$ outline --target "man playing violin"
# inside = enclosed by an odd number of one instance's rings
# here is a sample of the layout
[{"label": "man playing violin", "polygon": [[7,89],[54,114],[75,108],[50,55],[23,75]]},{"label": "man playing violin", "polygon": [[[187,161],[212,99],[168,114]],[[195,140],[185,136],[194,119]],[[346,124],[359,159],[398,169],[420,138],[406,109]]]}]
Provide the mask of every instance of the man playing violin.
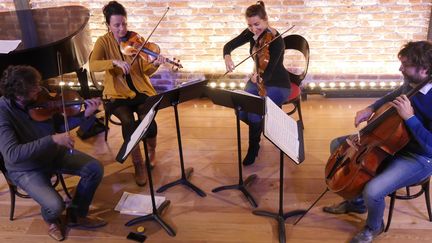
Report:
[{"label": "man playing violin", "polygon": [[[0,133],[2,137],[0,141],[0,152],[4,160],[10,179],[41,205],[42,217],[49,226],[48,234],[53,238],[59,241],[64,240],[64,230],[60,221],[60,217],[65,208],[63,199],[51,184],[51,176],[56,173],[77,175],[81,177],[72,201],[67,210],[67,225],[71,227],[95,228],[107,225],[104,220],[95,216],[88,215],[90,205],[96,190],[103,176],[103,167],[99,161],[92,157],[77,150],[70,151],[74,146],[74,140],[67,132],[54,130],[53,118],[43,122],[32,120],[28,113],[28,107],[36,101],[41,88],[39,84],[41,76],[37,70],[29,66],[9,66],[3,73],[0,83],[0,91],[3,96],[0,99]],[[85,101],[87,108],[80,115],[69,120],[71,124],[91,119],[95,111],[101,103],[99,98]]]},{"label": "man playing violin", "polygon": [[[268,18],[263,1],[258,1],[257,3],[250,6],[246,9],[245,15],[248,26],[241,34],[224,45],[223,52],[227,72],[233,72],[235,65],[231,58],[231,52],[235,49],[249,42],[250,46],[249,51],[252,55],[252,51],[264,36],[270,35],[277,39],[270,43],[267,48],[268,54],[268,62],[266,67],[260,67],[261,70],[255,70],[245,87],[246,92],[256,95],[260,93],[261,89],[265,89],[268,97],[272,99],[277,105],[281,106],[287,99],[290,93],[290,81],[289,74],[283,65],[283,61],[285,48],[283,40],[275,29],[269,26]],[[247,154],[243,161],[243,165],[250,165],[254,163],[260,147],[259,145],[262,128],[262,116],[252,113],[248,113],[240,111],[240,119],[249,125],[249,145]]]},{"label": "man playing violin", "polygon": [[[377,109],[388,102],[397,112],[402,119],[411,137],[409,143],[394,155],[387,158],[379,174],[366,184],[361,195],[357,198],[344,201],[340,204],[322,208],[326,212],[335,214],[356,213],[368,213],[365,226],[350,242],[370,242],[384,230],[383,218],[385,206],[385,197],[396,190],[419,182],[432,175],[432,83],[428,82],[415,94],[409,100],[406,95],[407,91],[426,81],[431,79],[432,71],[432,43],[427,41],[418,41],[416,42],[409,42],[399,51],[398,56],[401,64],[399,69],[404,78],[404,85],[380,99],[371,105],[357,112],[354,123],[356,128],[361,122],[368,121]],[[342,137],[333,140],[330,147],[332,153],[346,139],[347,143],[355,149],[362,144],[353,135],[352,138]]]},{"label": "man playing violin", "polygon": [[[137,112],[140,120],[145,116],[144,105],[146,99],[150,96],[156,95],[156,92],[150,81],[150,76],[155,73],[159,66],[165,62],[165,57],[159,55],[153,62],[147,62],[141,58],[136,59],[131,66],[133,57],[122,54],[120,45],[123,38],[128,37],[127,18],[127,14],[125,9],[119,2],[112,1],[103,7],[103,12],[109,32],[97,39],[92,53],[90,59],[90,69],[94,72],[105,71],[104,88],[103,93],[104,97],[114,101],[109,103],[109,108],[112,112],[121,121],[123,140],[128,141],[137,126],[133,113]],[[131,154],[135,170],[135,181],[137,185],[144,186],[146,182],[146,175],[143,157],[140,149],[138,145]],[[146,140],[149,152],[150,161],[154,166],[157,129],[156,122],[153,121],[149,128]]]}]

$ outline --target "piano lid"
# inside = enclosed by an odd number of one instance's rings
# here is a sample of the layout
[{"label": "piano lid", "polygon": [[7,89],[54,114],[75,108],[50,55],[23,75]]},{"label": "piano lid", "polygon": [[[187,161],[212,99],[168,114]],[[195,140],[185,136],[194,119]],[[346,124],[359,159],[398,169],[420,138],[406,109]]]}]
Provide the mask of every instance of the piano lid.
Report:
[{"label": "piano lid", "polygon": [[88,57],[91,50],[92,43],[88,23],[90,15],[87,8],[80,6],[64,6],[48,8],[23,10],[4,12],[0,12],[0,40],[22,40],[17,49],[7,54],[0,54],[0,73],[9,65],[29,65],[33,66],[41,72],[44,79],[58,76],[57,59],[57,52],[60,52],[62,56],[63,70],[66,73],[78,70],[88,61]]}]

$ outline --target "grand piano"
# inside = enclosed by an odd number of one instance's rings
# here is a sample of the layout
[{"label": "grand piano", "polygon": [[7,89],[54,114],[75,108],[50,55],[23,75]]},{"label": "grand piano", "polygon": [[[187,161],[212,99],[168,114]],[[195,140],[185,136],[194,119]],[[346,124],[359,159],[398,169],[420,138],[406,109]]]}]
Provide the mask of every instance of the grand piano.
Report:
[{"label": "grand piano", "polygon": [[47,79],[59,76],[57,61],[57,53],[61,53],[62,63],[62,69],[63,73],[76,72],[81,86],[81,94],[85,99],[90,95],[87,80],[87,75],[86,70],[81,67],[87,62],[91,49],[92,43],[88,23],[90,15],[88,8],[80,6],[63,6],[50,8],[32,9],[4,12],[0,12],[0,40],[21,40],[20,45],[13,51],[7,54],[0,54],[0,73],[10,65],[31,65],[41,72],[43,79]]}]

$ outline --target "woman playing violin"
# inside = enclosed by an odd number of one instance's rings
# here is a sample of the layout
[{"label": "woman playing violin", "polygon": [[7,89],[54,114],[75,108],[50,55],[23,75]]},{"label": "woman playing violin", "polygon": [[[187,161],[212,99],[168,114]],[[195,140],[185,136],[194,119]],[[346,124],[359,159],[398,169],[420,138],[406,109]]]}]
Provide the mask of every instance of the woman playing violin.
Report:
[{"label": "woman playing violin", "polygon": [[[112,1],[103,7],[103,12],[109,32],[98,38],[96,42],[90,58],[90,67],[91,71],[105,71],[104,89],[103,94],[105,98],[113,100],[109,105],[109,108],[115,116],[120,119],[122,126],[122,134],[125,141],[129,140],[136,127],[136,123],[134,119],[133,113],[137,112],[140,120],[145,116],[143,109],[145,101],[148,97],[157,94],[150,81],[149,76],[156,72],[160,64],[165,63],[165,59],[161,54],[153,62],[147,62],[140,58],[136,59],[131,66],[133,57],[125,55],[121,52],[120,44],[125,37],[129,34],[127,26],[127,14],[125,9],[119,2]],[[145,169],[141,152],[138,145],[132,153],[132,159],[135,170],[135,181],[140,186],[144,186],[146,182]],[[151,162],[154,163],[157,130],[157,126],[154,121],[150,126],[147,138],[147,142]]]},{"label": "woman playing violin", "polygon": [[[380,107],[388,103],[395,108],[412,138],[407,144],[393,156],[388,156],[379,169],[379,174],[374,177],[364,186],[361,195],[353,199],[346,200],[339,204],[322,208],[326,212],[335,214],[356,213],[368,213],[364,228],[349,242],[371,242],[384,231],[384,224],[383,220],[385,205],[385,197],[398,189],[417,183],[432,175],[432,85],[431,81],[432,67],[432,43],[427,41],[408,42],[399,52],[398,56],[401,64],[399,69],[404,78],[404,85],[383,97],[371,105],[357,112],[354,122],[356,127],[362,122],[369,120]],[[348,139],[347,144],[357,150],[363,143],[354,136]],[[334,139],[330,145],[332,154],[347,137]],[[425,82],[427,83],[409,99],[404,93],[412,89]]]},{"label": "woman playing violin", "polygon": [[[255,70],[246,84],[245,91],[257,95],[262,93],[258,90],[261,88],[258,84],[262,83],[268,97],[272,99],[277,105],[281,106],[287,99],[290,93],[290,83],[289,74],[283,65],[284,52],[285,48],[283,40],[275,29],[269,26],[268,18],[263,1],[258,1],[257,3],[248,7],[245,14],[246,20],[248,27],[239,35],[224,45],[223,52],[226,68],[229,72],[233,71],[235,66],[231,58],[231,52],[235,49],[249,42],[250,46],[250,53],[253,53],[253,48],[257,49],[264,43],[261,38],[267,38],[269,35],[277,39],[270,43],[267,48],[268,54],[268,62],[266,66],[259,65]],[[249,125],[249,146],[247,154],[243,161],[244,166],[253,164],[257,155],[258,155],[260,138],[262,130],[262,117],[252,113],[240,112],[240,119]]]},{"label": "woman playing violin", "polygon": [[[3,158],[9,176],[13,182],[40,204],[43,219],[49,225],[48,234],[53,238],[59,241],[64,240],[64,231],[60,218],[65,208],[65,204],[62,198],[51,184],[51,175],[58,173],[73,174],[81,177],[71,204],[67,211],[68,220],[67,225],[72,227],[77,226],[85,228],[92,228],[104,226],[106,222],[98,217],[88,216],[89,208],[95,192],[103,176],[103,167],[99,161],[92,157],[77,150],[73,150],[73,153],[68,153],[69,149],[73,149],[74,141],[67,132],[54,129],[53,118],[46,121],[34,121],[28,113],[28,107],[36,101],[41,90],[39,84],[41,77],[37,70],[29,66],[9,66],[3,73],[0,83],[0,93],[4,96],[0,97],[0,132],[2,137],[0,141],[0,154]],[[81,122],[94,118],[93,114],[101,103],[100,99],[92,99],[86,101],[87,106],[86,110],[75,117],[68,119],[68,123]]]}]

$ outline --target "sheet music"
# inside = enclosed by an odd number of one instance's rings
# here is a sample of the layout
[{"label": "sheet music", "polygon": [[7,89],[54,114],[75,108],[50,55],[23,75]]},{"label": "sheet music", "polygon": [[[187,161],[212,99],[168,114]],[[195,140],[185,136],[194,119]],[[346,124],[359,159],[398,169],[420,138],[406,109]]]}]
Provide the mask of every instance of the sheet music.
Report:
[{"label": "sheet music", "polygon": [[266,97],[266,110],[264,126],[264,133],[267,138],[271,141],[286,154],[297,163],[300,163],[299,158],[299,150],[300,144],[299,139],[297,122],[293,118],[289,116],[270,99],[271,98]]},{"label": "sheet music", "polygon": [[6,54],[16,49],[21,42],[21,40],[0,40],[0,53],[2,54]]},{"label": "sheet music", "polygon": [[231,91],[233,92],[249,96],[258,98],[262,98],[260,96],[249,93],[247,91],[243,90],[236,89]]},{"label": "sheet music", "polygon": [[[116,206],[114,210],[118,211],[122,214],[134,215],[141,216],[147,215],[152,213],[153,208],[152,207],[151,196],[149,195],[136,194],[127,192],[123,192],[122,196]],[[167,199],[162,196],[155,196],[156,207],[158,207]]]},{"label": "sheet music", "polygon": [[131,137],[128,143],[127,142],[126,150],[123,155],[123,161],[127,157],[136,144],[141,140],[146,130],[147,130],[151,123],[154,118],[156,112],[155,108],[160,101],[162,100],[163,96],[161,96],[159,100],[155,103],[146,115],[139,125],[135,130],[131,136]]}]

